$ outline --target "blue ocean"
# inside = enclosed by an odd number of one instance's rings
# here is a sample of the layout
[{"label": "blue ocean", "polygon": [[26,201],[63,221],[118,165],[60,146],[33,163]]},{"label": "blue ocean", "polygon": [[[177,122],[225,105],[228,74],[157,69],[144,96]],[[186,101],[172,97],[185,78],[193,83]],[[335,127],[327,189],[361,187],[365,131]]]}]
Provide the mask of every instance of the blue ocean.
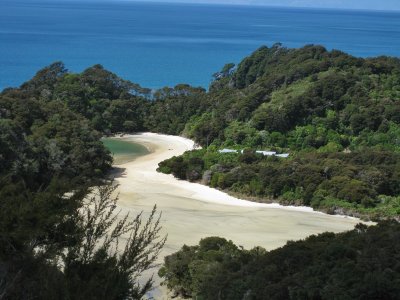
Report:
[{"label": "blue ocean", "polygon": [[262,45],[271,45],[278,41],[289,47],[297,47],[307,44],[322,44],[329,49],[336,48],[361,57],[384,55],[400,56],[400,12],[382,12],[276,8],[247,6],[168,4],[121,1],[74,1],[0,0],[0,89],[10,86],[17,86],[32,77],[37,70],[55,61],[63,61],[69,70],[78,72],[94,64],[99,64],[123,77],[146,87],[156,88],[183,83],[207,87],[213,74],[228,62],[237,62]]}]

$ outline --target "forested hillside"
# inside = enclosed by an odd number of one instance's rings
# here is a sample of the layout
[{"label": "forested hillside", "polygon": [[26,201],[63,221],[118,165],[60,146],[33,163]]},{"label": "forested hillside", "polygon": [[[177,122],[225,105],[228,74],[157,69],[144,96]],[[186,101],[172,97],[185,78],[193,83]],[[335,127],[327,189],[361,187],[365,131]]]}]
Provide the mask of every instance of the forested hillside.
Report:
[{"label": "forested hillside", "polygon": [[[278,44],[271,47],[262,47],[245,59],[236,67],[232,64],[226,65],[222,71],[217,73],[208,93],[200,99],[208,106],[198,108],[201,113],[193,116],[186,125],[183,133],[197,141],[208,149],[189,153],[160,164],[160,171],[172,173],[180,178],[194,181],[201,180],[206,184],[259,201],[278,201],[284,204],[307,205],[329,212],[376,218],[398,216],[400,212],[400,167],[399,162],[400,138],[400,59],[383,57],[365,59],[356,58],[336,50],[328,51],[320,46],[309,46],[299,49],[287,49]],[[289,158],[263,157],[254,153],[254,150],[271,150],[290,153]],[[215,150],[224,148],[247,149],[244,155],[220,154]]]},{"label": "forested hillside", "polygon": [[[149,131],[189,136],[206,149],[189,153],[179,158],[173,158],[159,165],[162,172],[174,174],[181,179],[201,182],[237,195],[258,201],[310,206],[331,213],[342,213],[374,219],[396,217],[400,214],[400,70],[400,59],[389,57],[357,58],[336,50],[328,51],[320,46],[307,46],[297,49],[289,49],[277,44],[270,47],[262,47],[237,65],[229,64],[213,75],[214,79],[208,91],[184,84],[152,91],[122,79],[97,64],[78,74],[67,72],[62,63],[56,63],[38,72],[36,76],[18,89],[7,89],[2,94],[2,117],[8,120],[3,122],[4,132],[13,137],[3,146],[5,153],[0,159],[5,171],[15,159],[22,166],[24,159],[31,159],[30,155],[47,155],[53,159],[49,163],[33,158],[38,165],[36,173],[45,178],[56,168],[62,169],[62,176],[95,177],[104,173],[110,163],[99,141],[99,136],[123,132]],[[289,153],[289,158],[265,157],[254,153],[255,149]],[[221,148],[245,149],[245,155],[219,154]],[[83,141],[76,144],[69,142],[79,136],[68,137],[75,125]],[[60,154],[74,149],[76,157]],[[20,147],[34,147],[35,151],[30,154]],[[73,120],[68,127],[62,126],[64,119]],[[90,151],[84,154],[78,149],[90,146]],[[25,135],[21,132],[21,125],[29,129]],[[12,157],[25,153],[25,157]],[[32,139],[32,144],[23,139]],[[61,166],[70,165],[68,170]]]}]

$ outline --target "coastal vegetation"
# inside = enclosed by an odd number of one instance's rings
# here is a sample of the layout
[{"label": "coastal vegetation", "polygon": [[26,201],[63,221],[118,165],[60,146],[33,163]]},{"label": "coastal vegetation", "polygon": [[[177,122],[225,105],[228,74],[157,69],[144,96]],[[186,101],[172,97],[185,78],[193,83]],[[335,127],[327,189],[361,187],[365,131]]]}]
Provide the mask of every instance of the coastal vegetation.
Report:
[{"label": "coastal vegetation", "polygon": [[[87,143],[97,144],[90,153],[93,157],[81,157],[70,172],[86,176],[85,172],[96,172],[96,176],[103,174],[109,161],[102,161],[104,149],[98,140],[99,134],[107,135],[122,132],[148,131],[185,136],[193,139],[205,149],[160,163],[160,171],[173,174],[181,179],[200,182],[255,201],[311,206],[319,210],[376,219],[397,217],[400,212],[399,192],[400,170],[398,155],[400,151],[400,59],[389,57],[357,58],[336,50],[328,51],[321,46],[310,45],[297,49],[288,49],[279,44],[268,47],[263,46],[237,65],[229,64],[213,75],[214,79],[208,90],[183,84],[154,91],[122,79],[97,64],[78,74],[68,72],[62,63],[55,63],[41,71],[19,89],[8,89],[3,92],[2,101],[8,110],[18,101],[30,102],[24,108],[30,112],[26,126],[32,127],[32,138],[37,143],[46,135],[50,135],[56,119],[43,126],[37,121],[64,109],[57,114],[62,118],[71,113],[77,118],[72,125],[93,132],[81,132],[84,143],[77,145],[65,143],[65,147],[78,150]],[[254,153],[257,149],[291,153],[287,159],[264,158]],[[245,149],[245,155],[219,155],[218,150],[224,148]],[[48,108],[30,107],[33,97],[37,103],[45,103]],[[62,142],[53,151],[64,151]],[[4,165],[13,160],[4,159]],[[34,138],[37,133],[41,139]],[[8,155],[17,154],[11,151]]]},{"label": "coastal vegetation", "polygon": [[[118,133],[145,131],[188,136],[204,148],[159,163],[159,171],[175,175],[180,179],[198,182],[257,201],[310,206],[326,212],[353,215],[376,220],[400,218],[400,59],[387,57],[357,58],[336,50],[328,51],[324,47],[311,45],[291,50],[277,43],[271,47],[262,47],[237,65],[228,64],[215,74],[209,90],[184,84],[152,91],[125,80],[97,65],[76,74],[67,71],[60,61],[41,70],[21,87],[4,89],[0,95],[0,299],[139,299],[151,289],[152,279],[140,284],[137,277],[151,266],[165,241],[159,234],[160,229],[156,210],[146,221],[140,215],[132,220],[115,214],[114,186],[106,177],[112,164],[112,157],[101,141],[101,137]],[[168,258],[161,273],[169,287],[184,296],[195,296],[200,299],[245,299],[272,298],[302,298],[327,299],[336,289],[343,299],[363,294],[367,300],[379,295],[386,299],[398,294],[399,226],[393,221],[387,221],[370,228],[359,226],[353,231],[337,235],[327,233],[268,252],[260,248],[247,251],[221,238],[204,239],[198,246],[184,248]],[[255,150],[267,150],[290,153],[288,158],[261,155]],[[131,237],[120,253],[115,248],[122,235]],[[244,151],[236,153],[219,153],[225,147]]]}]

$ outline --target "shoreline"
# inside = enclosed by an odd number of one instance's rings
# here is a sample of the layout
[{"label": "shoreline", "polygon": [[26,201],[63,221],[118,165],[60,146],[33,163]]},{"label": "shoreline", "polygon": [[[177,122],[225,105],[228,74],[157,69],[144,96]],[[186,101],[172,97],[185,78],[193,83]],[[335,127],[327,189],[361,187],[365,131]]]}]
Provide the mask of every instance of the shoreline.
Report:
[{"label": "shoreline", "polygon": [[[204,184],[177,179],[171,174],[165,174],[157,172],[158,164],[161,160],[156,163],[155,169],[154,167],[150,170],[162,175],[170,177],[170,184],[177,185],[192,192],[193,200],[214,204],[241,207],[276,209],[318,214],[334,217],[350,219],[356,220],[361,222],[364,221],[359,218],[352,216],[340,214],[329,214],[322,211],[315,210],[311,207],[305,206],[283,205],[276,202],[267,203],[263,202],[258,202],[246,199],[236,197],[224,191],[210,187]],[[124,140],[142,145],[148,149],[149,153],[141,157],[151,156],[157,152],[157,145],[151,142],[142,140],[141,143],[140,138],[148,138],[169,140],[172,142],[179,142],[185,145],[186,149],[183,151],[174,152],[173,155],[164,159],[167,159],[171,157],[180,155],[187,151],[198,149],[195,145],[194,141],[184,137],[169,135],[147,132],[132,134],[125,134],[122,136],[113,136],[112,138]],[[116,165],[119,168],[130,167],[139,158],[137,158],[132,161]],[[171,148],[167,150],[173,151],[173,149]]]},{"label": "shoreline", "polygon": [[[353,229],[355,225],[363,221],[354,218],[337,215],[328,215],[306,207],[288,207],[277,204],[258,203],[239,199],[217,190],[201,184],[178,180],[172,175],[163,174],[156,171],[159,162],[194,148],[194,142],[182,137],[162,135],[153,133],[143,133],[114,137],[118,139],[129,141],[146,146],[151,152],[142,156],[136,157],[132,161],[116,166],[114,175],[115,183],[119,185],[116,193],[120,196],[117,205],[123,216],[128,213],[132,216],[142,211],[144,218],[148,217],[155,204],[158,212],[162,212],[160,236],[168,235],[167,241],[156,262],[160,265],[165,257],[179,250],[184,245],[196,245],[203,238],[213,236],[223,237],[247,249],[260,246],[269,251],[285,245],[288,241],[300,240],[312,235],[328,232],[338,233]],[[155,289],[150,295],[156,299],[169,299],[165,288],[160,286],[161,280],[157,275],[157,269],[145,271],[142,278],[148,278],[154,274]]]}]

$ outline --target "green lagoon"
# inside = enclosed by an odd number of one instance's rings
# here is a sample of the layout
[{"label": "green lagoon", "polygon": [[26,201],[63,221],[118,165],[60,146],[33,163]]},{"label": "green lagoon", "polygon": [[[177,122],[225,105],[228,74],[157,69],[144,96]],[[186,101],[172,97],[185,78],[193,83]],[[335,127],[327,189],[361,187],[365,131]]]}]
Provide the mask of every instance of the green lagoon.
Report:
[{"label": "green lagoon", "polygon": [[142,145],[121,139],[111,138],[103,138],[102,141],[107,148],[109,149],[113,156],[115,165],[120,165],[132,161],[136,158],[150,153],[148,149]]}]

